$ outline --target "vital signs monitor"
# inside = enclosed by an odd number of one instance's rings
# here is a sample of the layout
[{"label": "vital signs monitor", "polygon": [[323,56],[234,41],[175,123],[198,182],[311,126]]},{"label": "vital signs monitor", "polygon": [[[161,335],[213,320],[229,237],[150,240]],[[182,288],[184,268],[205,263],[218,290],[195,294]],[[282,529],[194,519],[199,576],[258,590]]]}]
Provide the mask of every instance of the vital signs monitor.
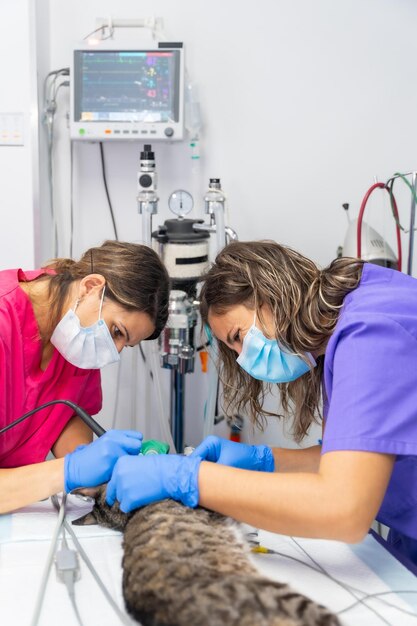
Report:
[{"label": "vital signs monitor", "polygon": [[182,140],[184,131],[184,65],[182,44],[161,42],[154,47],[121,49],[113,47],[113,43],[104,47],[83,46],[73,51],[73,63],[70,71],[71,81],[71,98],[70,125],[71,139],[76,140],[96,141],[129,139],[154,140]]}]

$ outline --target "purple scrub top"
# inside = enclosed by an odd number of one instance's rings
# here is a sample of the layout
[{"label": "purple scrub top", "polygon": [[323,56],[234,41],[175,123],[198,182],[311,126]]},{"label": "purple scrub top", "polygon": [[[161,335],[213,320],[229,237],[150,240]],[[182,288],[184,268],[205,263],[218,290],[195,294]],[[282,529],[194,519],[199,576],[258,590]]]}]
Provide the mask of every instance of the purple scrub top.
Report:
[{"label": "purple scrub top", "polygon": [[370,451],[397,455],[392,476],[377,518],[382,523],[417,540],[417,280],[400,272],[365,263],[359,286],[346,296],[340,316],[325,353],[324,380],[327,397],[322,453],[339,450]]}]

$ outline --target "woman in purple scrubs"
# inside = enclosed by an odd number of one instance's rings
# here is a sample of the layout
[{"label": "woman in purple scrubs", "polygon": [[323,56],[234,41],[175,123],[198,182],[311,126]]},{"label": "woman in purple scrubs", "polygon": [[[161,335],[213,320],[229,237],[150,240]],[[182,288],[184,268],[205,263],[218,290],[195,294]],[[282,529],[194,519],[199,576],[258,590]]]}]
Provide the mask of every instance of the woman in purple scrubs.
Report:
[{"label": "woman in purple scrubs", "polygon": [[110,501],[117,496],[125,510],[169,495],[191,506],[199,504],[259,527],[285,534],[360,542],[375,518],[390,527],[390,541],[417,563],[417,281],[405,274],[352,259],[339,259],[323,270],[297,252],[273,242],[235,242],[223,249],[207,276],[201,293],[202,318],[219,341],[220,362],[226,410],[231,414],[246,408],[254,424],[262,425],[265,415],[275,415],[262,410],[266,384],[279,389],[282,411],[292,418],[295,440],[302,441],[313,421],[323,420],[322,445],[296,449],[240,444],[213,437],[204,440],[190,458],[124,457],[117,462],[107,495]]}]

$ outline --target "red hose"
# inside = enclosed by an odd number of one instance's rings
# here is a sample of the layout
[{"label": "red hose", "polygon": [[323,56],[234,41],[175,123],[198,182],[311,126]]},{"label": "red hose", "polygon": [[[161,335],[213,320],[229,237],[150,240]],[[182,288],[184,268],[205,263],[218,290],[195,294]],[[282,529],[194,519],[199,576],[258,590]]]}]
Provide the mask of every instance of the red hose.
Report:
[{"label": "red hose", "polygon": [[395,198],[393,194],[391,194],[389,188],[384,184],[386,183],[379,182],[370,187],[363,198],[358,217],[357,232],[357,258],[361,258],[362,227],[363,216],[368,199],[375,189],[386,189],[392,199],[392,207],[396,222],[397,243],[398,257],[398,270],[401,271],[402,263],[402,258],[401,237],[399,225],[399,214]]}]

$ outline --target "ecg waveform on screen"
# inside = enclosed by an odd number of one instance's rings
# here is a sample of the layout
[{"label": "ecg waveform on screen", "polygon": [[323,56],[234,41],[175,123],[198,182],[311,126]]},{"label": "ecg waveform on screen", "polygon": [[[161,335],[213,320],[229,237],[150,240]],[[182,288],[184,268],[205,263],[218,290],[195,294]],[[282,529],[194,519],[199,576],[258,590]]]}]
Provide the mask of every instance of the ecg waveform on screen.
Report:
[{"label": "ecg waveform on screen", "polygon": [[175,119],[175,60],[173,52],[101,52],[85,52],[82,61],[82,73],[80,111],[82,120],[99,121],[105,120],[118,121],[139,121],[164,122]]}]

